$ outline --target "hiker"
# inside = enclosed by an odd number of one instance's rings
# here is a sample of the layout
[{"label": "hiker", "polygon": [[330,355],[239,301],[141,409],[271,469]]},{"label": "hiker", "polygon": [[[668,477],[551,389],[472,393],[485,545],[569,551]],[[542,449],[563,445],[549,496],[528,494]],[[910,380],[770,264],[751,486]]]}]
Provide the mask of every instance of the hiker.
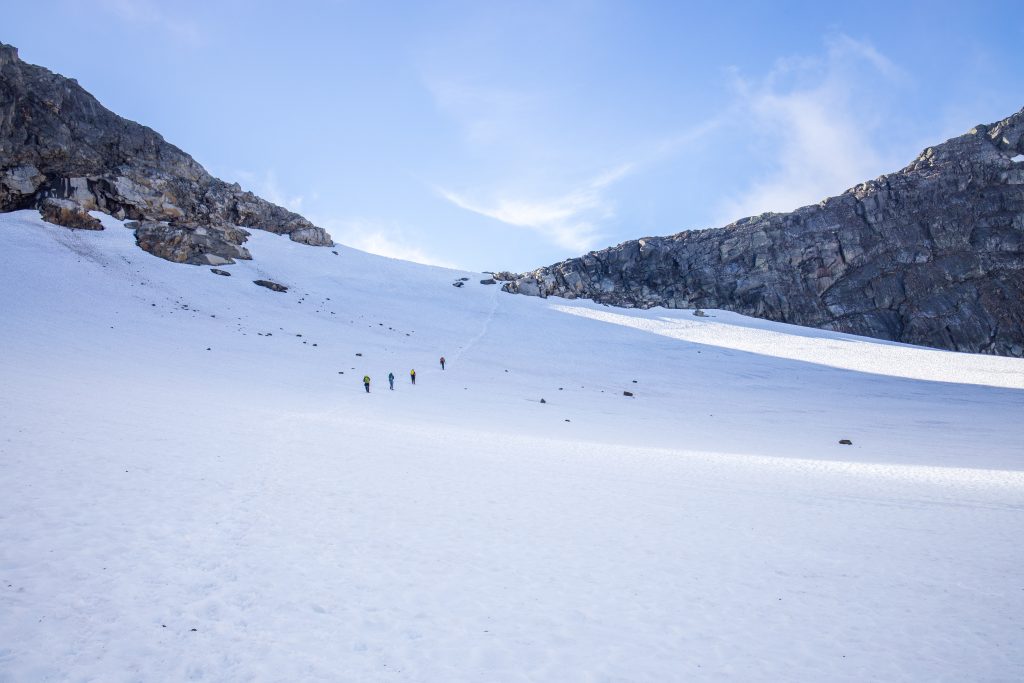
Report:
[{"label": "hiker", "polygon": [[443,356],[440,358],[440,362],[441,368],[443,371],[445,367],[445,358]]},{"label": "hiker", "polygon": [[416,372],[413,368],[410,372],[411,381],[414,386],[416,382]]},{"label": "hiker", "polygon": [[393,373],[389,372],[388,378],[390,389],[391,390],[395,389],[394,388],[394,377]]},{"label": "hiker", "polygon": [[364,376],[363,381],[366,393],[370,393],[370,378],[368,375]]}]

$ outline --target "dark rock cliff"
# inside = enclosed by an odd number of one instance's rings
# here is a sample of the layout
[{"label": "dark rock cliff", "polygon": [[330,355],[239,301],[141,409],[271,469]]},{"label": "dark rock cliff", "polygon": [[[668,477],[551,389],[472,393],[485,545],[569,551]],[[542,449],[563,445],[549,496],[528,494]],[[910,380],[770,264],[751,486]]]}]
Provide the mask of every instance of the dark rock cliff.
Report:
[{"label": "dark rock cliff", "polygon": [[[149,128],[127,120],[106,109],[77,82],[20,60],[14,47],[0,43],[0,212],[31,208],[40,209],[46,219],[70,227],[101,227],[86,212],[96,209],[122,219],[167,222],[179,227],[166,233],[180,239],[197,234],[196,228],[210,228],[244,240],[244,234],[230,231],[238,226],[290,235],[291,240],[315,246],[331,246],[331,236],[302,217],[210,175],[199,163]],[[158,231],[150,230],[145,237],[150,251],[162,256]],[[233,247],[224,256],[247,257],[247,251]],[[186,262],[207,262],[189,258]]]},{"label": "dark rock cliff", "polygon": [[505,291],[545,297],[586,298],[623,307],[720,308],[766,319],[958,351],[1024,356],[1024,159],[1024,110],[996,124],[979,126],[968,133],[926,150],[905,169],[861,184],[837,196],[786,214],[766,214],[737,221],[723,228],[683,232],[669,237],[642,238],[510,278]]}]

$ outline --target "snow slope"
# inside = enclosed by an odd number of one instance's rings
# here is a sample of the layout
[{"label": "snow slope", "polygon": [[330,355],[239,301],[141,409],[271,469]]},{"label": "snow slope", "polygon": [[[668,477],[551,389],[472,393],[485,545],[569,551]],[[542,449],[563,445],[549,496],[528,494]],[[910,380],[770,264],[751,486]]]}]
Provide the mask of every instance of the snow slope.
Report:
[{"label": "snow slope", "polygon": [[[955,354],[782,325],[713,310],[705,320],[683,311],[628,311],[582,302],[511,296],[477,282],[482,276],[393,261],[344,248],[315,250],[257,230],[248,243],[256,260],[227,267],[232,277],[162,261],[137,249],[131,232],[107,216],[103,233],[67,231],[21,211],[0,216],[0,681],[339,681],[866,681],[1012,681],[1024,678],[1024,425],[1024,364],[1021,360]],[[260,277],[290,285],[284,295],[251,284]]]}]

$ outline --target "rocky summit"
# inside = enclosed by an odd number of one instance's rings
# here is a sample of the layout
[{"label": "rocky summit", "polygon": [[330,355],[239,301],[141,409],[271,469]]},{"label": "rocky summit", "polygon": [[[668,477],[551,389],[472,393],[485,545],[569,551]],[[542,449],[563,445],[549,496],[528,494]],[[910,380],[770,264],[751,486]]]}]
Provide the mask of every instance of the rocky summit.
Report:
[{"label": "rocky summit", "polygon": [[959,351],[1024,357],[1024,110],[995,124],[978,126],[966,134],[925,150],[907,168],[861,184],[836,197],[783,214],[768,213],[743,219],[724,227],[635,240],[520,275],[503,274],[505,291],[544,297],[585,298],[622,307],[719,308],[771,320]]},{"label": "rocky summit", "polygon": [[302,217],[210,175],[199,163],[149,128],[123,118],[105,108],[75,81],[22,61],[14,47],[0,43],[0,212],[36,208],[49,221],[71,228],[102,229],[101,223],[87,213],[98,210],[121,219],[136,220],[136,237],[141,247],[165,259],[194,264],[229,263],[231,258],[250,258],[249,252],[240,246],[247,233],[239,228],[253,228],[288,235],[294,241],[316,246],[332,245],[331,235]]}]

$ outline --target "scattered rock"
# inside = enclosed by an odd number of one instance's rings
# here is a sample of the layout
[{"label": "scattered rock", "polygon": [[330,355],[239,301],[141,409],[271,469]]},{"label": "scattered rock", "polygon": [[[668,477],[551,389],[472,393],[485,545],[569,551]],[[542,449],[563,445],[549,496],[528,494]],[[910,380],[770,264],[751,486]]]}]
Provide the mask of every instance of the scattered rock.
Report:
[{"label": "scattered rock", "polygon": [[839,444],[844,445],[852,445],[852,441],[848,439],[841,439],[840,441],[839,439]]},{"label": "scattered rock", "polygon": [[634,395],[632,392],[628,391],[623,391],[623,395],[627,397],[633,397]]},{"label": "scattered rock", "polygon": [[456,281],[452,283],[454,287],[463,287],[464,285],[464,283],[460,281]]},{"label": "scattered rock", "polygon": [[698,308],[693,311],[693,315],[697,317],[707,317],[707,315],[703,310]]},{"label": "scattered rock", "polygon": [[543,404],[547,402],[546,401],[544,398],[541,398],[539,402]]},{"label": "scattered rock", "polygon": [[355,355],[359,357],[361,357],[363,354],[361,352],[357,352]]},{"label": "scattered rock", "polygon": [[288,287],[272,281],[266,280],[254,280],[254,284],[264,287],[276,292],[287,292]]},{"label": "scattered rock", "polygon": [[231,273],[227,271],[215,268],[211,268],[211,272],[217,275],[224,276],[231,276]]},{"label": "scattered rock", "polygon": [[494,285],[496,284],[496,280],[492,278],[486,278],[488,279],[484,279],[480,280],[480,284],[485,285]]}]

